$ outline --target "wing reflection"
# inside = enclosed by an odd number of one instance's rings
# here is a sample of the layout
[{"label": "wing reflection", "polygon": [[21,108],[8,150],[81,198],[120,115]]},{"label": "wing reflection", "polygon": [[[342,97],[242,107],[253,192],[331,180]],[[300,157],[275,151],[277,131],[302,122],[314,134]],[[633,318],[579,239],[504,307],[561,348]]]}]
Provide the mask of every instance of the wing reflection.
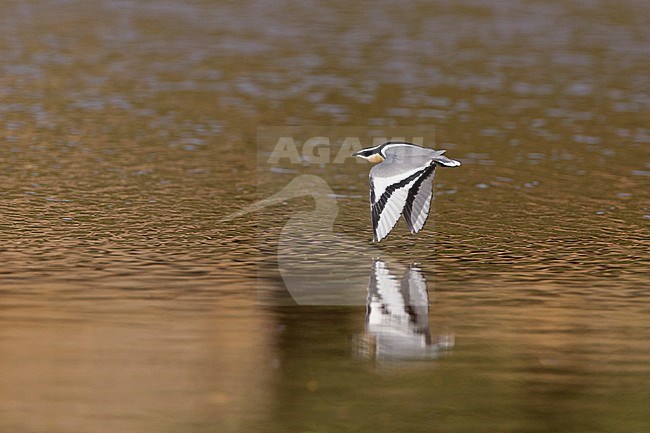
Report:
[{"label": "wing reflection", "polygon": [[361,357],[382,360],[416,359],[435,358],[439,355],[441,350],[450,349],[454,344],[453,334],[442,334],[433,339],[429,329],[429,301],[427,283],[419,267],[412,264],[404,271],[401,281],[391,272],[385,262],[378,260],[373,260],[368,289],[365,332],[358,341],[357,351]]}]

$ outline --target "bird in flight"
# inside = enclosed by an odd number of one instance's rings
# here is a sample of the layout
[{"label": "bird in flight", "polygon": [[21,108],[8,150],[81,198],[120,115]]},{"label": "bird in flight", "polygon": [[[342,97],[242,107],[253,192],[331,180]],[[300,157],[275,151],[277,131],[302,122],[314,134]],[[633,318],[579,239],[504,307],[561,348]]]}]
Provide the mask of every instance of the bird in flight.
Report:
[{"label": "bird in flight", "polygon": [[461,165],[459,161],[453,160],[443,156],[444,150],[439,151],[422,147],[412,143],[403,141],[388,141],[378,146],[362,149],[352,155],[378,164],[370,170],[370,200],[374,242],[379,242],[389,234],[402,214],[409,229],[413,234],[419,232],[423,227],[428,216],[432,195],[432,182],[436,166],[456,167]]}]

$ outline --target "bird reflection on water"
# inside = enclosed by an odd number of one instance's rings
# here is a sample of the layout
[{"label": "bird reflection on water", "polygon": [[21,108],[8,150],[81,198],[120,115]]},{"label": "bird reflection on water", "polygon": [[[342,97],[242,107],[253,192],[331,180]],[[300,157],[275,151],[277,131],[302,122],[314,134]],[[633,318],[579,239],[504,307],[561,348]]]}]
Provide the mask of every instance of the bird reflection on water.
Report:
[{"label": "bird reflection on water", "polygon": [[412,263],[404,272],[400,281],[382,260],[373,260],[368,287],[365,333],[357,339],[356,352],[361,358],[373,358],[378,361],[416,360],[436,358],[443,352],[454,347],[454,336],[450,333],[444,333],[432,337],[429,327],[429,297],[427,283],[419,267]]}]

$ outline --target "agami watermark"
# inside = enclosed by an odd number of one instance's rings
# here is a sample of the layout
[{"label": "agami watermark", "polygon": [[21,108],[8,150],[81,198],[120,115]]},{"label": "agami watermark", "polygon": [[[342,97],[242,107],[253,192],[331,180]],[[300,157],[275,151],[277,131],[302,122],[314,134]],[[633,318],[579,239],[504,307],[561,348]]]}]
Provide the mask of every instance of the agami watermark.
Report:
[{"label": "agami watermark", "polygon": [[[261,157],[259,161],[263,165],[306,164],[342,164],[356,152],[363,148],[375,146],[388,141],[406,141],[422,146],[428,142],[432,144],[435,138],[435,130],[432,126],[426,128],[408,126],[397,128],[393,127],[388,130],[372,130],[367,127],[342,127],[338,128],[324,127],[259,127],[258,132],[258,153]],[[357,164],[365,162],[357,159]]]}]

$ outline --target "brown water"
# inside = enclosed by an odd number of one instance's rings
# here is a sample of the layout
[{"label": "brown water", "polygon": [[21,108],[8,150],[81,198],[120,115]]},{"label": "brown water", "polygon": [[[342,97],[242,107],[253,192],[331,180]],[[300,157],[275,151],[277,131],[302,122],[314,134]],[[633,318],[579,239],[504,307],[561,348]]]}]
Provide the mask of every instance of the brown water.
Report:
[{"label": "brown water", "polygon": [[[649,13],[646,1],[356,2],[87,1],[7,1],[0,3],[0,261],[0,432],[333,432],[337,431],[638,432],[650,430],[650,301],[648,295],[650,234]],[[436,145],[464,164],[437,174],[434,215],[419,236],[410,236],[401,224],[379,247],[369,245],[367,166],[353,162],[269,167],[257,137],[270,125],[298,125],[336,135],[343,127],[366,128],[369,136],[402,125],[435,127]],[[398,316],[386,308],[377,324],[364,307],[374,257],[381,257],[398,279],[411,263],[418,263],[428,288],[429,312]],[[303,173],[322,178],[332,194],[291,199],[225,223],[220,219],[258,199],[280,191]],[[351,306],[292,305],[291,288],[325,282],[355,300]],[[319,197],[328,197],[335,211],[334,240],[287,229],[304,225]],[[283,263],[300,277],[295,284],[283,280]]]}]

